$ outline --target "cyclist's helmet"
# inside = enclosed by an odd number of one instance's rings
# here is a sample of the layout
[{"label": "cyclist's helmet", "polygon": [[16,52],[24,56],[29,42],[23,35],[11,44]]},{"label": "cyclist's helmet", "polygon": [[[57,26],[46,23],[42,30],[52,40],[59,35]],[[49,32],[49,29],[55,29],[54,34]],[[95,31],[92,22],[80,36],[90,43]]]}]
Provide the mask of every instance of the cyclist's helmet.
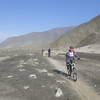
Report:
[{"label": "cyclist's helmet", "polygon": [[72,46],[68,47],[71,49],[74,49],[74,47]]}]

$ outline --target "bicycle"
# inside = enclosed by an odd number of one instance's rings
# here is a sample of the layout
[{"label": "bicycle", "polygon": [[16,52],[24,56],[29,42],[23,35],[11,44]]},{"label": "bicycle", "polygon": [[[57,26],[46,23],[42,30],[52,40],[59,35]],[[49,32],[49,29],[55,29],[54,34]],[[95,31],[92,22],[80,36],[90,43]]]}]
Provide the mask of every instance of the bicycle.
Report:
[{"label": "bicycle", "polygon": [[68,70],[68,76],[73,77],[71,78],[75,81],[77,81],[77,72],[76,68],[75,63],[69,63],[68,67],[69,66],[70,67],[66,70]]}]

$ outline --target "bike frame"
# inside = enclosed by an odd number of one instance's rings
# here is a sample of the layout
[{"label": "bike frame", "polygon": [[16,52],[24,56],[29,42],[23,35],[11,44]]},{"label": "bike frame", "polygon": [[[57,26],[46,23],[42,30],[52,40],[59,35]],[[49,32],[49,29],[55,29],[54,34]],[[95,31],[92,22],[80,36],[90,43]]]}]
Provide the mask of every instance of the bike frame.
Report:
[{"label": "bike frame", "polygon": [[69,66],[72,67],[68,69],[68,75],[72,77],[75,82],[77,79],[77,74],[76,70],[75,63],[70,63]]}]

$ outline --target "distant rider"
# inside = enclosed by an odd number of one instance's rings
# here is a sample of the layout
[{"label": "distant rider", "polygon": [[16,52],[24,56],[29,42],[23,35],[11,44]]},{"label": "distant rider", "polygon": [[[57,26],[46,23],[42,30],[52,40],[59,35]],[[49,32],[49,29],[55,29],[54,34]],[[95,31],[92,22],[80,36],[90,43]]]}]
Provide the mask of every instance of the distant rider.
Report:
[{"label": "distant rider", "polygon": [[44,55],[44,51],[45,51],[42,47],[42,57]]},{"label": "distant rider", "polygon": [[49,47],[48,52],[48,57],[51,57],[51,49]]}]

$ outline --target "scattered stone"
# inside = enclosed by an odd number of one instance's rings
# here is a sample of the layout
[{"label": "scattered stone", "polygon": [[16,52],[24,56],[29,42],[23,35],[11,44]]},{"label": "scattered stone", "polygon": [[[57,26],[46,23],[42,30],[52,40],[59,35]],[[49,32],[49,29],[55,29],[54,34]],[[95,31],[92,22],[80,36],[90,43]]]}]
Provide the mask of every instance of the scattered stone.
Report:
[{"label": "scattered stone", "polygon": [[47,75],[52,77],[53,76],[55,75],[52,73],[47,73]]},{"label": "scattered stone", "polygon": [[93,86],[96,87],[96,84]]},{"label": "scattered stone", "polygon": [[48,72],[46,69],[42,69],[41,72],[46,72],[44,73]]},{"label": "scattered stone", "polygon": [[34,64],[39,65],[39,62],[34,62]]},{"label": "scattered stone", "polygon": [[12,75],[10,75],[6,77],[10,78],[13,78],[15,76]]},{"label": "scattered stone", "polygon": [[24,62],[23,65],[24,63],[24,65],[28,63]]},{"label": "scattered stone", "polygon": [[25,91],[26,90],[29,89],[29,88],[28,84],[27,86],[24,86]]},{"label": "scattered stone", "polygon": [[34,59],[34,61],[38,61],[38,59]]},{"label": "scattered stone", "polygon": [[17,68],[21,68],[25,66],[22,65],[18,65]]},{"label": "scattered stone", "polygon": [[32,78],[37,79],[37,76],[34,74],[30,74],[29,77]]},{"label": "scattered stone", "polygon": [[61,84],[66,83],[65,81],[61,80],[56,80],[56,82]]},{"label": "scattered stone", "polygon": [[25,69],[19,69],[20,72],[25,71],[27,70]]},{"label": "scattered stone", "polygon": [[43,88],[47,86],[43,85],[41,87]]},{"label": "scattered stone", "polygon": [[49,72],[45,69],[35,69],[40,73],[46,73]]},{"label": "scattered stone", "polygon": [[21,60],[20,63],[20,65],[27,64],[24,60]]},{"label": "scattered stone", "polygon": [[59,98],[60,97],[64,94],[63,93],[61,89],[60,88],[56,88],[55,95],[55,97]]}]

